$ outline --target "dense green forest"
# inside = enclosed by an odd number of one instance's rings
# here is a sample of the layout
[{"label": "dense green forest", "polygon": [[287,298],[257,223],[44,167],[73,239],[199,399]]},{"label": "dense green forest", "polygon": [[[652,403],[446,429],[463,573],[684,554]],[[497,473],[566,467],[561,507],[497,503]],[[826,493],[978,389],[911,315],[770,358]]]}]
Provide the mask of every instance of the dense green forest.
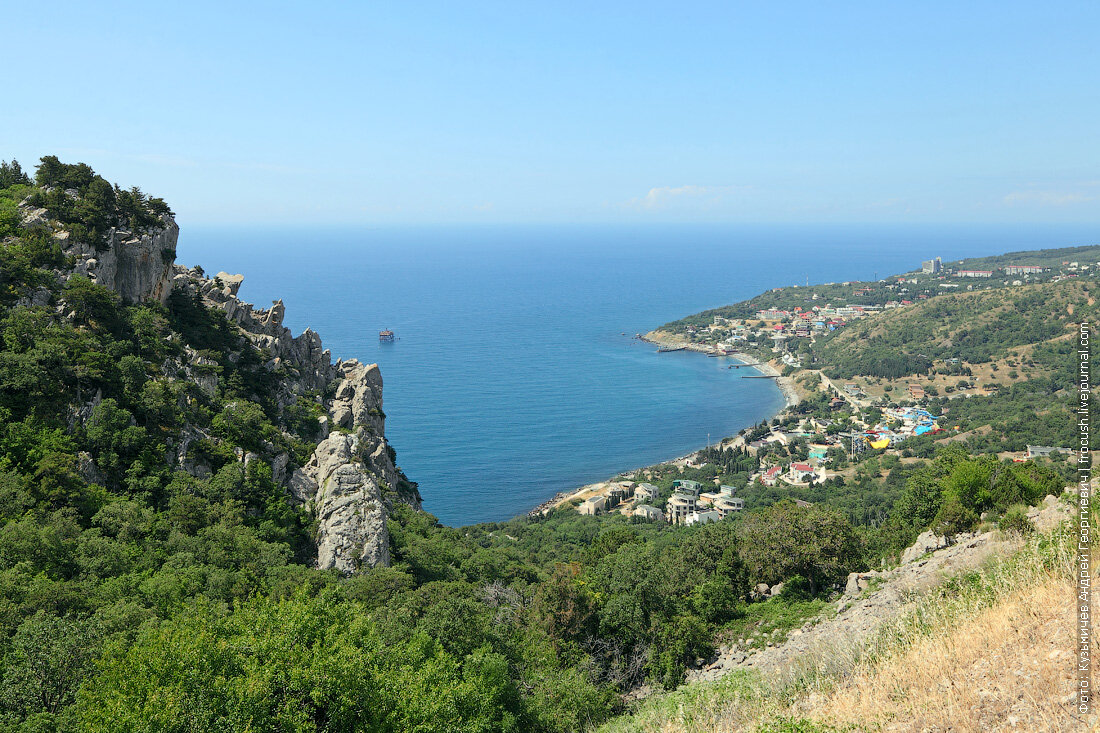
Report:
[{"label": "dense green forest", "polygon": [[[107,184],[89,168],[44,157],[33,179],[13,162],[0,168],[0,731],[567,731],[588,729],[624,708],[624,694],[645,681],[671,689],[683,680],[686,667],[711,653],[718,635],[776,610],[830,597],[848,574],[894,556],[928,526],[950,534],[977,526],[981,513],[1018,517],[1018,507],[1060,490],[1062,479],[1052,468],[970,456],[961,446],[931,448],[916,465],[870,464],[852,481],[815,487],[808,507],[756,489],[744,518],[692,528],[632,523],[623,517],[585,517],[565,508],[547,516],[457,529],[442,526],[429,514],[398,504],[389,520],[391,564],[347,576],[314,568],[315,518],[275,478],[268,458],[288,453],[292,466],[306,463],[317,441],[317,396],[286,394],[284,371],[192,288],[175,289],[167,303],[123,303],[114,292],[70,272],[61,241],[108,242],[113,227],[150,228],[172,216],[161,200]],[[717,459],[703,480],[744,481],[756,459],[735,452]],[[218,377],[216,391],[203,390],[181,365],[195,352]],[[788,582],[782,595],[763,602],[750,592],[757,583]],[[45,207],[51,223],[25,226],[25,211]],[[210,474],[185,471],[199,458]],[[46,288],[47,304],[28,296]]]}]

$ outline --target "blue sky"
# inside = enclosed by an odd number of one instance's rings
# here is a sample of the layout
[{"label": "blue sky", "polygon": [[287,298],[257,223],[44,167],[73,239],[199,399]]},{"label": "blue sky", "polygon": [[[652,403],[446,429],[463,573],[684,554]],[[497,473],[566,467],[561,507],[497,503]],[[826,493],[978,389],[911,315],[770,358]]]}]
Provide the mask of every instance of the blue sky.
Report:
[{"label": "blue sky", "polygon": [[1100,44],[1100,4],[1093,2],[813,2],[757,3],[467,2],[224,3],[19,3],[4,8],[5,81],[0,110],[0,157],[32,162],[45,153],[88,162],[109,178],[167,198],[183,223],[351,223],[740,221],[753,222],[1100,222]]}]

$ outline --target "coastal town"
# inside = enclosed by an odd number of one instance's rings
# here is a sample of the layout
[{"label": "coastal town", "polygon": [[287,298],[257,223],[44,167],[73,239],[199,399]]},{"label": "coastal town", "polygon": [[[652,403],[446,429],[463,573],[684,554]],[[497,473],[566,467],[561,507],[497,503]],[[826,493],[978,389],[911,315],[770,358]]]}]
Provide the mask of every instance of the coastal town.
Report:
[{"label": "coastal town", "polygon": [[1065,260],[1057,267],[1038,265],[1006,265],[996,270],[986,270],[948,267],[938,257],[922,262],[919,270],[876,282],[851,281],[772,289],[772,294],[809,289],[812,305],[784,307],[778,305],[747,312],[739,317],[715,315],[712,322],[704,326],[688,325],[685,330],[690,340],[675,345],[722,355],[733,355],[747,348],[772,350],[784,365],[797,368],[800,364],[796,354],[800,340],[811,340],[882,312],[908,307],[946,292],[979,290],[997,287],[1018,287],[1041,283],[1055,283],[1088,275],[1100,264]]},{"label": "coastal town", "polygon": [[[998,288],[1017,289],[1038,283],[1054,283],[1085,276],[1100,264],[1070,260],[1049,264],[1006,264],[998,268],[952,267],[937,257],[922,262],[919,270],[876,282],[848,282],[774,289],[776,304],[748,311],[744,303],[711,315],[709,324],[687,323],[680,334],[657,329],[638,338],[659,347],[659,351],[689,350],[720,358],[725,367],[773,379],[786,398],[785,408],[768,424],[753,426],[711,448],[561,494],[531,512],[540,515],[560,506],[571,506],[585,516],[620,514],[633,521],[692,526],[724,520],[754,504],[745,494],[765,492],[772,498],[782,496],[808,506],[810,490],[840,484],[855,477],[860,462],[877,456],[912,461],[914,438],[939,444],[968,440],[972,433],[951,419],[951,408],[929,410],[929,401],[941,397],[948,401],[995,394],[1015,370],[997,374],[997,363],[977,364],[952,354],[937,358],[922,378],[882,379],[857,376],[834,381],[812,360],[818,342],[883,314],[927,302],[940,294]],[[1070,448],[1028,444],[1020,450],[999,452],[1000,457],[1018,462],[1069,454]],[[715,456],[738,455],[736,481],[714,463]],[[781,303],[799,291],[806,305]]]}]

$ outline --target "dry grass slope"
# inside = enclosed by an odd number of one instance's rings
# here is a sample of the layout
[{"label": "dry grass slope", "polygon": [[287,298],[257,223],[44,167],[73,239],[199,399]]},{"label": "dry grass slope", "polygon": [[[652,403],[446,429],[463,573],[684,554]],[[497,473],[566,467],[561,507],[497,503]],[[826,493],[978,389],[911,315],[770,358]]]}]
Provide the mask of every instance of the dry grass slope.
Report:
[{"label": "dry grass slope", "polygon": [[956,731],[963,733],[1003,730],[1040,731],[1068,731],[1086,728],[1073,711],[1075,680],[1072,675],[1074,656],[1072,583],[1061,577],[1048,576],[1035,586],[1026,588],[981,612],[954,629],[917,640],[904,654],[863,668],[832,693],[810,701],[805,710],[806,717],[840,726],[846,724],[886,731]]},{"label": "dry grass slope", "polygon": [[[1033,352],[1036,344],[1064,340],[1081,318],[1090,319],[1096,317],[1095,280],[1075,280],[969,292],[950,293],[915,303],[909,307],[886,311],[857,322],[837,334],[824,348],[825,363],[836,357],[860,353],[880,342],[900,351],[923,354],[932,358],[959,357],[968,362],[979,361],[973,357],[990,352],[994,361],[1003,362],[1010,356],[1017,358]],[[986,348],[988,344],[997,344],[991,349]]]},{"label": "dry grass slope", "polygon": [[1095,731],[1097,720],[1084,721],[1076,716],[1074,691],[1072,538],[1060,530],[1033,538],[1015,556],[997,561],[978,572],[950,579],[890,625],[867,649],[841,649],[801,661],[800,666],[766,680],[737,674],[710,685],[693,685],[644,705],[633,716],[613,721],[604,731],[757,731],[771,733],[816,733],[824,731],[905,731],[965,733],[983,731]]}]

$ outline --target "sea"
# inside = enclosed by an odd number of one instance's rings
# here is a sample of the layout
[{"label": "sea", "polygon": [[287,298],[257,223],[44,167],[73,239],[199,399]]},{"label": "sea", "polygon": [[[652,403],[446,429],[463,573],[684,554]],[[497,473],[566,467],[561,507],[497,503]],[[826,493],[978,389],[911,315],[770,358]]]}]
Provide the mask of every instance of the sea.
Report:
[{"label": "sea", "polygon": [[[690,352],[663,353],[632,337],[690,313],[739,301],[773,287],[874,279],[919,268],[921,260],[939,256],[945,261],[1017,250],[1095,244],[1100,240],[1096,227],[939,225],[480,225],[353,227],[189,226],[183,220],[177,254],[182,263],[246,276],[238,297],[262,308],[281,298],[286,306],[285,324],[297,334],[308,327],[317,331],[334,357],[379,364],[383,377],[387,435],[407,476],[419,484],[425,509],[450,526],[504,520],[528,511],[559,492],[686,454],[776,414],[785,402],[772,380],[741,378],[746,370],[727,370],[728,361]],[[396,332],[394,343],[379,343],[383,328]]]}]

